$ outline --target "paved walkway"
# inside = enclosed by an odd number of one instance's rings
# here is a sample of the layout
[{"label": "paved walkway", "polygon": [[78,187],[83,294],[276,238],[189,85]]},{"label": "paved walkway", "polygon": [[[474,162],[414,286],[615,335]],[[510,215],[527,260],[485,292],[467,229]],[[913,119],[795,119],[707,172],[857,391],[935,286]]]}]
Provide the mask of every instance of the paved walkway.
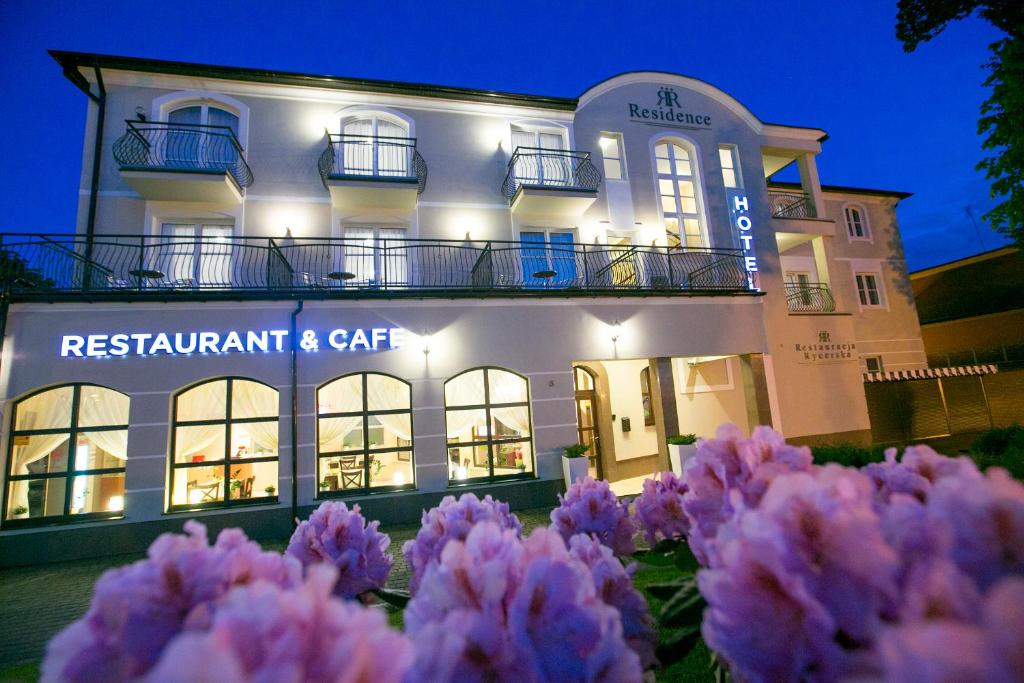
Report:
[{"label": "paved walkway", "polygon": [[[0,669],[23,663],[41,660],[48,640],[66,625],[82,616],[88,608],[94,583],[105,569],[139,560],[143,555],[112,555],[105,558],[0,570]],[[406,589],[409,581],[409,569],[401,553],[401,544],[415,536],[419,529],[419,525],[382,528],[392,539],[390,550],[395,562],[387,584],[394,589]],[[527,531],[549,523],[549,508],[515,512]],[[262,544],[266,549],[283,550],[288,540],[284,539],[277,543],[269,542]]]}]

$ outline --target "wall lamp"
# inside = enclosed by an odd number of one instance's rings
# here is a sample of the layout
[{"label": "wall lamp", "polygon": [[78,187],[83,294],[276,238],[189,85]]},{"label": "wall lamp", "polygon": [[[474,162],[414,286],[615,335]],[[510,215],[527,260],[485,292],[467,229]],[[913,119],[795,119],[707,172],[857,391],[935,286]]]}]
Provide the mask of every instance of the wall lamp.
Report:
[{"label": "wall lamp", "polygon": [[420,349],[425,356],[429,355],[431,348],[431,335],[425,333],[419,337]]},{"label": "wall lamp", "polygon": [[622,326],[620,322],[616,320],[611,326],[610,330],[611,332],[611,339],[615,344],[621,336]]}]

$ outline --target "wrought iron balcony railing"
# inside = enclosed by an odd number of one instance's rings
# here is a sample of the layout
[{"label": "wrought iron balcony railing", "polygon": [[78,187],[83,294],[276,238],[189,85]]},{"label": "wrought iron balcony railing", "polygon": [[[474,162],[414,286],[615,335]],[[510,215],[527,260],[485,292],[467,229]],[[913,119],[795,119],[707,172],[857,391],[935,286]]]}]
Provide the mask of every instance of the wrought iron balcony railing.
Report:
[{"label": "wrought iron balcony railing", "polygon": [[346,134],[328,134],[326,147],[322,153],[318,165],[320,174],[325,187],[330,179],[406,180],[416,182],[418,194],[422,194],[425,189],[428,174],[426,163],[416,148],[416,138],[409,138]]},{"label": "wrought iron balcony railing", "polygon": [[591,161],[589,152],[526,147],[516,147],[508,166],[508,171],[502,186],[502,193],[511,201],[521,187],[530,187],[584,191],[596,191],[600,185],[601,174]]},{"label": "wrought iron balcony railing", "polygon": [[810,313],[830,313],[835,312],[835,301],[828,285],[816,283],[799,284],[795,283],[785,283],[787,309],[791,312]]},{"label": "wrought iron balcony railing", "polygon": [[244,151],[231,128],[226,126],[161,122],[144,122],[127,120],[127,132],[113,143],[113,155],[122,170],[194,172],[227,172],[241,188],[246,188],[253,183],[253,174],[245,159]]},{"label": "wrought iron balcony railing", "polygon": [[530,242],[381,239],[285,238],[187,238],[101,235],[92,242],[91,259],[85,259],[86,241],[76,235],[0,235],[0,275],[4,286],[18,299],[42,299],[84,295],[113,297],[146,295],[159,298],[249,295],[254,298],[306,296],[313,297],[418,296],[560,295],[742,293],[750,290],[740,250],[569,244],[548,245]]},{"label": "wrought iron balcony railing", "polygon": [[817,218],[817,212],[812,200],[806,193],[775,191],[769,190],[768,195],[772,216],[778,218]]}]

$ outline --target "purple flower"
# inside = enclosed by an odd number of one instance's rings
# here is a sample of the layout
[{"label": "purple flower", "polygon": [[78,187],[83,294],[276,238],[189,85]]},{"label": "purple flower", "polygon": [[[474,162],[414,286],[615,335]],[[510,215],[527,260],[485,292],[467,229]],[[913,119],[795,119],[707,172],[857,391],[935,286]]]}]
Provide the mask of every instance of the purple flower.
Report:
[{"label": "purple flower", "polygon": [[42,667],[42,681],[124,681],[143,676],[160,657],[168,642],[184,629],[204,628],[231,587],[263,580],[286,588],[301,582],[301,566],[294,559],[263,551],[237,528],[221,531],[214,546],[209,546],[205,526],[192,520],[185,523],[185,535],[163,534],[150,546],[147,559],[105,572],[97,582],[90,608],[83,617],[66,628],[51,640]]},{"label": "purple flower", "polygon": [[471,493],[466,493],[457,500],[452,496],[446,496],[438,506],[423,513],[421,528],[415,539],[407,541],[403,546],[402,552],[411,570],[410,592],[415,594],[428,565],[439,560],[444,547],[451,540],[464,541],[475,524],[484,521],[496,522],[501,528],[513,530],[517,536],[521,533],[521,526],[517,517],[510,513],[508,504],[495,500],[488,494],[482,501]]},{"label": "purple flower", "polygon": [[574,534],[583,533],[595,535],[601,543],[609,547],[618,555],[629,555],[635,552],[634,536],[635,528],[626,505],[620,503],[607,482],[586,477],[572,484],[564,496],[559,496],[560,506],[552,511],[550,517],[554,529],[558,531],[566,543]]},{"label": "purple flower", "polygon": [[689,530],[690,522],[683,509],[683,495],[688,489],[682,478],[676,476],[671,472],[662,472],[659,477],[647,479],[643,482],[643,492],[634,502],[636,516],[644,533],[646,541],[652,546],[656,543],[659,535],[667,539],[677,540],[685,538]]},{"label": "purple flower", "polygon": [[642,671],[639,658],[624,641],[620,613],[598,597],[590,567],[570,554],[557,532],[541,528],[522,541],[514,530],[504,529],[492,521],[475,525],[464,541],[454,540],[446,544],[439,561],[428,565],[419,588],[405,611],[406,629],[416,647],[416,660],[406,683],[447,680],[552,681],[641,681]]},{"label": "purple flower", "polygon": [[305,585],[289,590],[263,580],[231,591],[216,612],[208,631],[185,633],[174,640],[147,679],[147,683],[172,683],[185,680],[236,683],[283,681],[373,681],[377,683],[401,683],[412,661],[412,646],[405,636],[389,628],[383,612],[332,597],[332,590],[337,582],[337,570],[328,564],[310,567]]},{"label": "purple flower", "polygon": [[905,451],[901,461],[897,461],[897,451],[893,448],[887,449],[884,462],[867,464],[862,471],[871,478],[876,488],[876,500],[879,505],[887,504],[894,494],[908,495],[922,502],[926,501],[933,486],[940,480],[946,477],[976,479],[982,476],[972,461],[965,457],[951,458],[938,454],[928,446],[909,446]]},{"label": "purple flower", "polygon": [[384,586],[392,566],[392,556],[384,554],[390,544],[389,536],[378,531],[379,521],[367,522],[360,513],[359,505],[354,505],[350,511],[344,502],[323,502],[312,514],[309,519],[300,523],[291,538],[285,554],[297,558],[305,568],[322,563],[333,564],[338,570],[334,595],[345,598],[353,598],[367,591]]},{"label": "purple flower", "polygon": [[636,568],[635,563],[626,568],[608,548],[600,543],[592,536],[577,534],[570,539],[570,555],[590,568],[597,596],[606,604],[618,610],[621,618],[624,637],[627,643],[638,655],[645,670],[657,664],[655,654],[657,636],[645,597],[633,586],[632,575]]}]

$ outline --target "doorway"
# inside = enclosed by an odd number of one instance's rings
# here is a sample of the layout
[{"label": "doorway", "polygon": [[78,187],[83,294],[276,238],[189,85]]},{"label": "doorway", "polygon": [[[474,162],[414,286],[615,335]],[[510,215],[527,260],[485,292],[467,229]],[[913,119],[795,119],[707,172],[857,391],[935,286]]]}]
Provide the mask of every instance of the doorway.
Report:
[{"label": "doorway", "polygon": [[588,460],[588,475],[595,479],[603,479],[603,469],[601,461],[600,444],[600,437],[597,425],[597,404],[596,377],[587,369],[577,365],[574,369],[575,402],[578,430],[578,443],[590,446],[586,453]]}]

